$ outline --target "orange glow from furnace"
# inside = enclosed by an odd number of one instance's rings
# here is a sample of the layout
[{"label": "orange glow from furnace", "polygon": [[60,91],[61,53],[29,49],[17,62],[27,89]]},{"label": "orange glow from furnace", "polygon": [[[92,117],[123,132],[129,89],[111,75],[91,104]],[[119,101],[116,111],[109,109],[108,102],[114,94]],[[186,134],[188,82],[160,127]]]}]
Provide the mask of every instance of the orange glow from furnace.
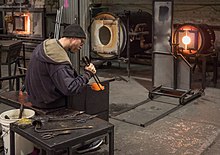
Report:
[{"label": "orange glow from furnace", "polygon": [[186,45],[188,45],[191,41],[190,37],[189,36],[185,36],[182,38],[182,42]]},{"label": "orange glow from furnace", "polygon": [[24,27],[24,31],[16,31],[17,34],[30,34],[31,32],[31,26],[30,13],[25,13],[20,16],[24,17],[24,21],[25,19],[24,23],[25,23]]},{"label": "orange glow from furnace", "polygon": [[31,24],[30,19],[30,14],[28,14],[26,19],[27,23],[27,33],[30,33],[30,26],[31,28],[30,22]]}]

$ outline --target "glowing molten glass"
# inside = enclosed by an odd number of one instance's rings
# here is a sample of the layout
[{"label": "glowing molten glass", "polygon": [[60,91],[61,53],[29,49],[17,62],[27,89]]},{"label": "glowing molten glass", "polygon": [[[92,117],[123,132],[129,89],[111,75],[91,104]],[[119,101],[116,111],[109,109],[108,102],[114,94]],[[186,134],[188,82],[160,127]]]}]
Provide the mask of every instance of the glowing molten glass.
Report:
[{"label": "glowing molten glass", "polygon": [[182,38],[182,42],[186,45],[188,45],[191,41],[190,37],[189,36],[185,36]]}]

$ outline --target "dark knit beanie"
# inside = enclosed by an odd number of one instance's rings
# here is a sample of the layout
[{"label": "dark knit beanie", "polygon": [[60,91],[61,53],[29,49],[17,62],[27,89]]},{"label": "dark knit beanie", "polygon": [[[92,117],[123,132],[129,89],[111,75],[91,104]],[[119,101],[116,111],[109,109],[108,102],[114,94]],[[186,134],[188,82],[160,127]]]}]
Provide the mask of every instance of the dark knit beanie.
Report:
[{"label": "dark knit beanie", "polygon": [[80,25],[76,24],[72,24],[68,26],[64,29],[63,33],[63,37],[66,37],[71,38],[69,37],[78,38],[86,38],[86,35],[84,31]]}]

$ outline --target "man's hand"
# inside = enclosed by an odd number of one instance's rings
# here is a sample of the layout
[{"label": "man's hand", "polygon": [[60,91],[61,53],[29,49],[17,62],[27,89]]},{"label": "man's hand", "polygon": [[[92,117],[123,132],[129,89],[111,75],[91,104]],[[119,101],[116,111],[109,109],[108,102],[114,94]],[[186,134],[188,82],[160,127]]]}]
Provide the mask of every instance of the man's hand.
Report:
[{"label": "man's hand", "polygon": [[96,74],[96,70],[95,66],[91,63],[90,62],[89,66],[85,66],[85,70],[87,70],[93,73],[94,74]]}]

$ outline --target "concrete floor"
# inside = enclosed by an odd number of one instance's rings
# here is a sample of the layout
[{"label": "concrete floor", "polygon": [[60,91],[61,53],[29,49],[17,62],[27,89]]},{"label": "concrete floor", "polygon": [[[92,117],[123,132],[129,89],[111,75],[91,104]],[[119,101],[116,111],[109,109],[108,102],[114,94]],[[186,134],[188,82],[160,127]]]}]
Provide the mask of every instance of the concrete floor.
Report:
[{"label": "concrete floor", "polygon": [[[131,67],[131,77],[127,78],[126,65],[121,64],[121,68],[118,68],[118,64],[113,64],[113,66],[109,69],[104,66],[102,69],[98,69],[98,76],[106,78],[115,76],[116,80],[110,84],[110,122],[115,125],[115,155],[167,155],[171,154],[180,155],[184,154],[191,155],[220,155],[220,123],[219,119],[220,113],[220,96],[220,84],[219,80],[214,89],[212,80],[211,82],[212,73],[207,73],[207,87],[203,96],[192,101],[184,106],[156,121],[151,122],[152,119],[179,105],[178,99],[169,97],[162,96],[158,97],[153,100],[148,100],[148,93],[152,88],[152,80],[151,82],[152,71],[151,66],[133,64]],[[193,75],[193,81],[192,86],[196,93],[196,90],[201,88],[201,73],[197,69]],[[106,150],[99,151],[100,154],[106,154]],[[143,123],[147,125],[144,127],[140,127]],[[97,154],[99,153],[95,152],[87,154]]]},{"label": "concrete floor", "polygon": [[[148,93],[152,88],[152,83],[151,79],[152,71],[151,66],[131,64],[131,77],[127,78],[126,64],[119,65],[114,62],[110,68],[105,65],[98,68],[97,73],[101,80],[106,80],[110,78],[115,78],[116,80],[110,83],[110,122],[115,125],[115,155],[168,155],[172,154],[179,155],[220,155],[220,96],[220,81],[214,89],[211,80],[211,73],[207,74],[207,87],[203,96],[192,101],[184,106],[178,108],[179,103],[178,99],[169,97],[161,96],[157,97],[153,100],[148,99]],[[201,86],[201,75],[198,70],[193,76],[193,86],[195,90]],[[88,155],[108,155],[107,146],[104,144],[100,150],[85,154]],[[157,120],[150,121],[175,107],[177,107],[175,111]],[[0,104],[0,112],[7,110],[10,107]],[[146,123],[145,127],[142,126]]]}]

